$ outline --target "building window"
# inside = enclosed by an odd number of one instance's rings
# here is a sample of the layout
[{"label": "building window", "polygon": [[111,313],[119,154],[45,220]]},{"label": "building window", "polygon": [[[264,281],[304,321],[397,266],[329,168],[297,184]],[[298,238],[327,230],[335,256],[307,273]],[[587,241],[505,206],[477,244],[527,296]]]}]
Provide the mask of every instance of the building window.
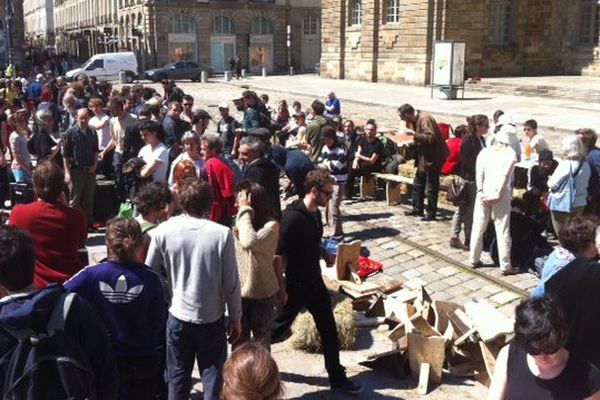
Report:
[{"label": "building window", "polygon": [[252,26],[252,34],[258,35],[259,34],[263,35],[266,34],[273,34],[273,26],[271,20],[268,18],[260,16],[262,17],[257,17],[253,19]]},{"label": "building window", "polygon": [[319,22],[318,18],[312,15],[306,15],[303,20],[303,35],[306,36],[317,36],[318,34],[318,30]]},{"label": "building window", "polygon": [[361,0],[352,0],[350,4],[350,25],[361,25],[362,23],[362,4]]},{"label": "building window", "polygon": [[388,23],[399,23],[400,19],[400,0],[387,0],[385,13],[386,17],[385,22]]},{"label": "building window", "polygon": [[218,15],[214,17],[213,24],[213,34],[233,34],[233,25],[232,20],[230,17],[223,15]]},{"label": "building window", "polygon": [[511,30],[512,10],[513,6],[511,0],[493,0],[491,4],[489,25],[488,40],[490,44],[496,44],[505,45],[511,43]]},{"label": "building window", "polygon": [[599,45],[600,21],[600,14],[599,0],[580,0],[579,6],[578,31],[578,35],[577,42],[582,45]]},{"label": "building window", "polygon": [[171,21],[171,28],[170,33],[193,33],[196,31],[196,27],[192,17],[184,14],[175,14]]}]

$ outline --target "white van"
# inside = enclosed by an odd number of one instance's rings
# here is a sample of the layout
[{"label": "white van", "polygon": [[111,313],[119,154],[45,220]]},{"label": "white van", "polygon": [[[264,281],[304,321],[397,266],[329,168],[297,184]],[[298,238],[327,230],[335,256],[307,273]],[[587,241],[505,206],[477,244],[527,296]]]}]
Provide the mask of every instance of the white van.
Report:
[{"label": "white van", "polygon": [[132,52],[118,52],[114,53],[102,53],[94,55],[79,68],[68,71],[65,75],[68,80],[76,79],[79,75],[94,76],[100,80],[115,80],[119,78],[119,72],[124,70],[126,77],[126,82],[131,83],[138,73],[138,65],[136,55]]}]

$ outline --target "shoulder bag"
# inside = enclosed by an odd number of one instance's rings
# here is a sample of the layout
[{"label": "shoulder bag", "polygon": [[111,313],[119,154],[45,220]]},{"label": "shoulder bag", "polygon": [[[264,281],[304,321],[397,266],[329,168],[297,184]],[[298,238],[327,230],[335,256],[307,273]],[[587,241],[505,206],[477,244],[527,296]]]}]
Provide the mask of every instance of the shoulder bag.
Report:
[{"label": "shoulder bag", "polygon": [[548,207],[551,211],[569,213],[572,211],[573,207],[575,192],[575,179],[582,167],[584,162],[581,162],[578,168],[573,173],[571,164],[570,166],[569,173],[561,182],[557,191],[549,194],[548,199]]}]

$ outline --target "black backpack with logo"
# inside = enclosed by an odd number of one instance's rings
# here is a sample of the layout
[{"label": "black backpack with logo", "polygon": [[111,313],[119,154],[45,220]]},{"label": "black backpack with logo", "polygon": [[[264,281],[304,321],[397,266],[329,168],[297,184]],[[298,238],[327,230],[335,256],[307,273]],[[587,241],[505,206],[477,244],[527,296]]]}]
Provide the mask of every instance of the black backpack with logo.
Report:
[{"label": "black backpack with logo", "polygon": [[95,377],[88,358],[79,344],[64,331],[65,322],[75,294],[71,293],[63,293],[55,306],[44,331],[38,332],[29,329],[15,330],[6,327],[2,327],[19,342],[5,357],[9,357],[8,365],[4,373],[3,400],[30,400],[43,399],[92,400],[96,398]]}]

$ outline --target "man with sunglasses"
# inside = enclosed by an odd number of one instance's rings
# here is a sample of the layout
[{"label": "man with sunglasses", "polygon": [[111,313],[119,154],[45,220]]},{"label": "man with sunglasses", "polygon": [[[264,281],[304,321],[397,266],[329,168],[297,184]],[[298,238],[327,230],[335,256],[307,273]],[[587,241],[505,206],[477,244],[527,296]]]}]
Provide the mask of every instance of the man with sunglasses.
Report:
[{"label": "man with sunglasses", "polygon": [[362,391],[361,387],[347,378],[344,367],[340,363],[339,353],[340,347],[330,297],[321,276],[320,257],[324,258],[330,267],[334,259],[322,250],[321,241],[323,229],[319,207],[325,207],[333,194],[335,181],[328,171],[317,169],[308,173],[305,180],[306,193],[304,197],[291,203],[286,210],[282,219],[280,235],[276,259],[276,263],[285,265],[286,287],[288,294],[287,302],[278,314],[273,325],[272,338],[273,344],[284,339],[297,315],[305,307],[312,316],[321,339],[326,368],[332,389],[355,395]]},{"label": "man with sunglasses", "polygon": [[181,114],[180,115],[181,120],[185,121],[190,124],[192,124],[193,114],[194,99],[192,96],[188,95],[184,95],[183,98],[182,104],[183,110]]},{"label": "man with sunglasses", "polygon": [[543,136],[537,132],[538,125],[536,120],[531,119],[526,121],[525,121],[523,130],[528,139],[528,143],[531,150],[539,155],[542,150],[549,150],[549,146],[547,142]]}]

